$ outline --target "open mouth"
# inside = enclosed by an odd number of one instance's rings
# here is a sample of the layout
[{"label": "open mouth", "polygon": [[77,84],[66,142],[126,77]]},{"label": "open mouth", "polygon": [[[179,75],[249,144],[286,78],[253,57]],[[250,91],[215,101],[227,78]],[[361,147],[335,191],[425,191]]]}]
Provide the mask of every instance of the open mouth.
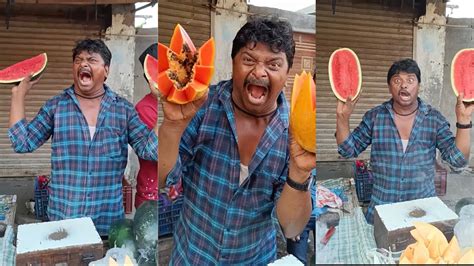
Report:
[{"label": "open mouth", "polygon": [[91,82],[92,78],[92,76],[91,72],[90,72],[86,70],[81,70],[79,73],[79,79],[82,84],[86,84],[90,82]]},{"label": "open mouth", "polygon": [[399,92],[399,95],[402,100],[409,100],[411,95],[410,94],[410,93],[404,90],[403,90]]},{"label": "open mouth", "polygon": [[264,103],[268,94],[268,88],[264,86],[256,85],[252,84],[248,84],[247,89],[248,97],[249,101],[253,104],[260,104]]}]

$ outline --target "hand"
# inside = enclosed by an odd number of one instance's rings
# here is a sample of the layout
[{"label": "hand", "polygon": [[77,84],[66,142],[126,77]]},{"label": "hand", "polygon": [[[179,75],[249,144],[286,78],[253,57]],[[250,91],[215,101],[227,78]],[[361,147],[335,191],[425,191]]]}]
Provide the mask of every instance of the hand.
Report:
[{"label": "hand", "polygon": [[312,169],[316,168],[316,154],[307,151],[302,148],[296,141],[290,131],[289,142],[290,157],[289,170],[289,175],[291,179],[297,182],[302,183],[307,180],[309,176]]},{"label": "hand", "polygon": [[346,100],[346,102],[345,103],[339,100],[338,99],[336,111],[337,116],[342,118],[349,119],[349,118],[352,113],[359,98],[358,96],[354,101],[350,95]]},{"label": "hand", "polygon": [[31,73],[21,81],[18,85],[13,87],[12,90],[12,95],[16,95],[21,97],[23,99],[32,87],[34,85],[40,80],[41,76],[40,76],[36,79],[32,81],[31,78],[32,80],[33,73]]},{"label": "hand", "polygon": [[169,102],[165,100],[161,100],[164,117],[164,123],[172,124],[175,126],[183,129],[187,127],[188,124],[197,112],[207,99],[208,93],[207,92],[204,96],[199,99],[189,103],[181,105]]},{"label": "hand", "polygon": [[465,94],[461,92],[458,96],[455,110],[457,121],[458,123],[463,124],[469,124],[471,121],[471,117],[472,113],[474,110],[474,103],[467,103],[463,102],[464,95]]}]

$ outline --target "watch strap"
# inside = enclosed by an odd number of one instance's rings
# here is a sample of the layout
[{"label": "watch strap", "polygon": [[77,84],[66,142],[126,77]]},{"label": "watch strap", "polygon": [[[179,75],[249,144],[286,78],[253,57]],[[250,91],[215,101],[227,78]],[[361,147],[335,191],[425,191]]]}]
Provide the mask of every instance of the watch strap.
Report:
[{"label": "watch strap", "polygon": [[309,189],[310,183],[311,185],[312,176],[310,175],[304,183],[300,183],[296,182],[293,180],[288,176],[287,175],[286,183],[291,187],[294,189],[301,191],[308,191]]},{"label": "watch strap", "polygon": [[463,129],[473,128],[472,127],[472,122],[471,120],[469,124],[464,124],[456,123],[456,128]]}]

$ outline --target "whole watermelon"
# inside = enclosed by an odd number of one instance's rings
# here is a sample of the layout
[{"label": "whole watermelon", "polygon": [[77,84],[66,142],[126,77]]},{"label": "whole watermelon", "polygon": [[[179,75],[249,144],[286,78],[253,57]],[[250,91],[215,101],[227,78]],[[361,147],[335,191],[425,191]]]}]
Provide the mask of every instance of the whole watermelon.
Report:
[{"label": "whole watermelon", "polygon": [[135,243],[135,239],[133,227],[133,220],[129,219],[121,219],[113,222],[109,230],[108,242],[110,248],[117,247],[125,248],[130,251],[130,255],[137,256],[137,252]]},{"label": "whole watermelon", "polygon": [[158,239],[158,201],[146,201],[137,209],[134,218],[133,223],[136,248],[137,246],[138,256],[137,261],[139,265],[156,265],[156,251]]}]

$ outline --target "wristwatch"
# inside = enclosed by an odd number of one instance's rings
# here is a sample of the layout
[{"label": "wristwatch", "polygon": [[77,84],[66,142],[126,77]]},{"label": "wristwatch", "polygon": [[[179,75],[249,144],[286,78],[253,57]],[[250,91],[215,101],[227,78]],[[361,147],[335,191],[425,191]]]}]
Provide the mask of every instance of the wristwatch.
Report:
[{"label": "wristwatch", "polygon": [[472,122],[471,120],[469,124],[460,124],[456,122],[456,128],[461,129],[465,129],[472,128]]},{"label": "wristwatch", "polygon": [[300,183],[296,182],[293,180],[288,176],[287,175],[286,183],[291,187],[294,189],[305,192],[308,191],[313,179],[313,177],[311,174],[306,180],[304,183]]}]

